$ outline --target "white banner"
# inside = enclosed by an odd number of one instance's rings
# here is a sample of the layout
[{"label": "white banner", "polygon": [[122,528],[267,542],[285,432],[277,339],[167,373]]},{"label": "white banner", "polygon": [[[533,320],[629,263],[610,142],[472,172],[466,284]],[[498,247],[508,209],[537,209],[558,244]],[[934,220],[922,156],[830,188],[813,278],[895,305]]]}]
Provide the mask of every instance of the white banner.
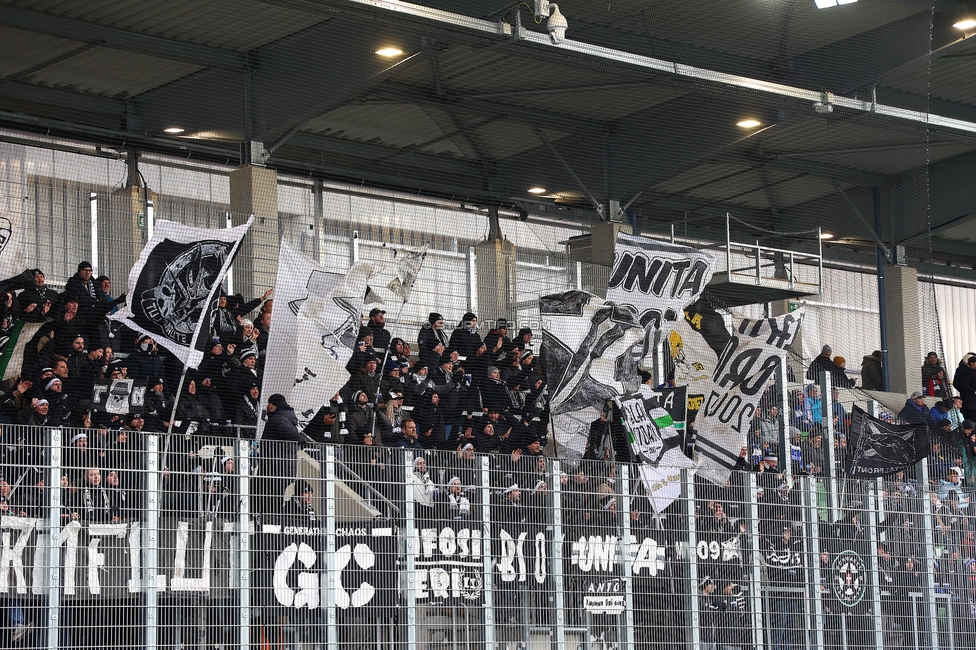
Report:
[{"label": "white banner", "polygon": [[640,386],[640,378],[632,353],[633,347],[642,340],[643,330],[631,312],[583,291],[570,291],[540,298],[540,315],[543,327],[543,349],[547,360],[546,373],[551,397],[550,406],[557,447],[560,453],[573,457],[581,457],[585,445],[592,408],[616,396],[631,393]]},{"label": "white banner", "polygon": [[27,259],[33,259],[25,237],[21,213],[13,211],[5,211],[0,217],[0,278],[10,278],[22,272],[28,266]]},{"label": "white banner", "polygon": [[[358,264],[346,273],[330,272],[283,241],[280,250],[272,318],[273,325],[269,338],[262,391],[262,404],[266,403],[269,396],[278,393],[286,397],[297,415],[299,429],[303,429],[323,404],[327,403],[350,378],[345,366],[352,355],[359,329],[364,296],[375,267],[369,264]],[[258,420],[258,436],[263,430],[264,420]]]},{"label": "white banner", "polygon": [[216,314],[219,286],[230,267],[241,243],[253,220],[253,216],[245,224],[232,228],[214,230],[198,228],[164,220],[157,222],[153,236],[143,249],[129,274],[127,287],[128,301],[110,318],[124,323],[135,331],[151,336],[189,367],[196,368],[202,360],[209,332]]},{"label": "white banner", "polygon": [[804,313],[802,309],[778,317],[758,320],[742,319],[733,333],[723,352],[711,377],[712,383],[696,419],[698,474],[719,485],[724,485],[729,478],[742,448],[745,444],[749,429],[766,386],[775,379],[777,369],[800,330]]},{"label": "white banner", "polygon": [[629,307],[634,310],[641,325],[651,331],[658,329],[667,332],[682,318],[684,308],[697,300],[712,277],[715,260],[712,256],[697,249],[619,232],[616,241],[613,266],[608,284],[607,299],[622,307]]}]

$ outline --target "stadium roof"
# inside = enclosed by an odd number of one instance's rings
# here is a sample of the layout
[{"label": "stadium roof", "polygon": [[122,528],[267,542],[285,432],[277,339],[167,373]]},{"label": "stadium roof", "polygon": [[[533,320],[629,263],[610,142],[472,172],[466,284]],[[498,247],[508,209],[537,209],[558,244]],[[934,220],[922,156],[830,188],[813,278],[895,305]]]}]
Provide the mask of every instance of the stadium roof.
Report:
[{"label": "stadium roof", "polygon": [[[864,1],[820,11],[811,0],[784,2],[671,1],[559,2],[569,24],[566,43],[555,46],[524,4],[486,0],[428,0],[412,5],[386,0],[0,0],[0,125],[82,139],[108,147],[143,149],[236,164],[244,141],[260,141],[270,153],[267,165],[286,171],[537,210],[556,204],[584,205],[614,199],[627,204],[650,226],[682,219],[702,229],[719,228],[726,211],[769,230],[792,231],[821,226],[841,242],[873,242],[873,189],[879,192],[885,242],[927,248],[930,217],[934,248],[942,257],[972,262],[969,219],[976,210],[972,185],[976,164],[976,40],[951,26],[967,10],[964,3],[908,0]],[[386,59],[375,52],[390,45],[404,52]],[[745,117],[761,123],[750,131],[736,125]],[[815,111],[813,103],[824,98],[832,110]],[[529,187],[546,188],[542,195],[527,194]]]}]

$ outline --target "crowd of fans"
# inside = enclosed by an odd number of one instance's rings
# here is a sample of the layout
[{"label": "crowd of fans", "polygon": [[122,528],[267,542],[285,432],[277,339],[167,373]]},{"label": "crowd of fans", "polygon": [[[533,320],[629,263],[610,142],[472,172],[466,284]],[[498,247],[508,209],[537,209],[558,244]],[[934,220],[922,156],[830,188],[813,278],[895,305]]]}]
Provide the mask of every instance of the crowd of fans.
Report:
[{"label": "crowd of fans", "polygon": [[[552,480],[544,450],[550,445],[544,364],[529,328],[513,330],[503,317],[483,335],[476,314],[467,312],[453,328],[433,312],[412,341],[390,335],[382,308],[371,309],[347,366],[349,380],[299,431],[297,415],[281,394],[260,402],[273,303],[270,290],[255,300],[222,294],[204,362],[187,374],[176,410],[172,393],[184,368],[150,336],[138,335],[107,317],[126,297],[112,297],[109,277],[92,277],[91,265],[84,261],[60,293],[47,286],[43,272],[36,268],[10,281],[0,299],[0,360],[9,379],[0,391],[0,423],[31,425],[1,428],[0,514],[38,516],[44,504],[43,428],[66,426],[60,511],[62,522],[112,523],[139,517],[142,432],[165,432],[174,420],[184,424],[163,453],[164,512],[231,518],[237,509],[234,449],[220,436],[246,437],[265,416],[263,443],[336,443],[362,497],[397,503],[410,489],[421,523],[478,519],[481,455],[488,454],[493,504],[511,525],[543,527],[552,523]],[[779,463],[780,430],[786,426],[792,475],[826,475],[828,444],[837,451],[834,475],[841,477],[850,419],[838,392],[858,383],[847,374],[845,361],[826,346],[806,371],[809,384],[791,394],[785,414],[770,391],[764,399],[741,454],[739,468],[758,473],[759,522],[749,523],[739,474],[725,491],[700,482],[696,528],[739,550],[738,562],[717,561],[699,585],[704,642],[735,647],[744,644],[744,534],[757,529],[767,580],[783,589],[773,606],[773,625],[783,646],[798,626],[801,605],[789,589],[801,586],[807,562],[795,494]],[[929,353],[921,370],[920,385],[896,416],[903,422],[928,426],[933,435],[928,491],[938,545],[945,549],[935,564],[939,588],[976,604],[970,576],[976,573],[976,530],[969,509],[971,488],[976,484],[976,354],[966,354],[950,381],[936,353]],[[626,434],[611,404],[591,424],[582,461],[559,476],[565,525],[571,537],[618,527],[615,462],[628,462]],[[907,630],[905,593],[917,587],[923,556],[919,534],[922,492],[911,472],[886,480],[878,557],[887,592],[885,612]],[[294,455],[265,464],[251,491],[270,496],[255,512],[280,512],[315,523],[322,517],[310,482],[279,479],[295,476]],[[92,409],[92,388],[98,380],[122,378],[145,381],[146,399],[140,412],[114,413]],[[866,540],[856,493],[843,519],[820,530],[821,539]],[[883,388],[881,353],[876,351],[861,361],[860,386],[869,391]],[[634,481],[631,527],[649,526],[655,516],[640,482]],[[654,524],[678,540],[687,527],[676,510]],[[828,416],[817,382],[821,372],[829,372],[834,387]],[[401,447],[414,457],[412,470],[406,471],[393,450]],[[828,545],[817,560],[826,571],[833,559]],[[649,629],[663,619],[641,618]],[[840,630],[837,620],[828,619],[829,631]]]}]

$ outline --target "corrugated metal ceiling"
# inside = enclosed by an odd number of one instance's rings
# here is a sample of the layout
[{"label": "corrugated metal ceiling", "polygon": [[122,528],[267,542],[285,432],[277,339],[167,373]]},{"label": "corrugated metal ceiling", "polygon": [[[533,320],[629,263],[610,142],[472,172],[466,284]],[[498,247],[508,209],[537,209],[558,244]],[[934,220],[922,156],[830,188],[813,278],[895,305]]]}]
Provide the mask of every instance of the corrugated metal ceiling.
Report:
[{"label": "corrugated metal ceiling", "polygon": [[84,93],[117,97],[134,96],[202,69],[198,66],[130,52],[98,47],[39,70],[28,77],[31,82],[43,86],[73,90]]},{"label": "corrugated metal ceiling", "polygon": [[[764,60],[795,56],[845,39],[914,14],[931,10],[931,3],[915,1],[893,2],[864,2],[819,11],[812,0],[764,1],[695,0],[692,11],[688,2],[648,2],[644,0],[618,0],[608,3],[595,3],[588,0],[562,0],[559,4],[564,15],[589,23],[605,25],[613,29],[681,42],[700,47]],[[574,30],[570,21],[569,38],[586,40],[586,29]]]},{"label": "corrugated metal ceiling", "polygon": [[241,51],[246,51],[272,42],[323,21],[322,16],[250,0],[3,0],[3,4],[148,35]]},{"label": "corrugated metal ceiling", "polygon": [[78,49],[82,44],[77,42],[24,31],[3,26],[0,26],[0,76],[5,78],[40,65],[69,53]]}]

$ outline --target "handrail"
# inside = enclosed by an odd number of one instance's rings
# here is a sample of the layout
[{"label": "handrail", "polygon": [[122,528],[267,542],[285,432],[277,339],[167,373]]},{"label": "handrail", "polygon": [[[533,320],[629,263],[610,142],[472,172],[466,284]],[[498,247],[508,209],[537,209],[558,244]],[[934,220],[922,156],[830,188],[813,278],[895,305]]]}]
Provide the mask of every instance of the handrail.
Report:
[{"label": "handrail", "polygon": [[377,490],[367,481],[360,476],[343,462],[337,458],[335,461],[337,469],[340,468],[349,474],[356,480],[360,482],[373,494],[388,505],[392,510],[398,514],[401,514],[401,510],[391,501],[384,495]]}]

